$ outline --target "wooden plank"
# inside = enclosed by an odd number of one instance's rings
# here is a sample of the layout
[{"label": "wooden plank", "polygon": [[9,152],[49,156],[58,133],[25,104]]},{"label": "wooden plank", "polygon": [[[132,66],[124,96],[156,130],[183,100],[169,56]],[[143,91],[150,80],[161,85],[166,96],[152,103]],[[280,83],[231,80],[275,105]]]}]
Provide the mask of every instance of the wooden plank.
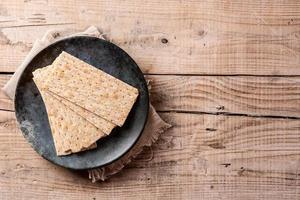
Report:
[{"label": "wooden plank", "polygon": [[154,76],[147,76],[148,79],[152,80],[151,88],[152,98],[152,102],[159,111],[181,111],[219,113],[236,113],[249,115],[268,116],[300,117],[300,81],[299,77],[271,77],[229,76]]},{"label": "wooden plank", "polygon": [[12,75],[0,75],[0,110],[14,110],[14,108],[13,101],[7,97],[1,88],[3,88],[3,87],[7,82],[11,76]]},{"label": "wooden plank", "polygon": [[47,30],[57,29],[69,32],[81,30],[92,24],[96,25],[105,33],[107,38],[125,49],[139,64],[145,73],[174,74],[241,74],[264,75],[300,75],[300,42],[299,38],[300,28],[300,3],[294,0],[282,1],[273,1],[269,0],[259,1],[241,0],[232,2],[228,1],[185,1],[169,0],[163,2],[156,0],[150,2],[145,0],[125,1],[81,1],[67,0],[62,2],[58,0],[44,1],[18,1],[2,0],[0,6],[0,71],[10,72],[15,70],[17,65],[23,60],[35,40],[41,37]]},{"label": "wooden plank", "polygon": [[[172,111],[195,112],[224,113],[230,113],[250,115],[265,116],[300,117],[300,79],[297,77],[261,77],[239,76],[232,77],[222,76],[172,76],[148,75],[147,78],[152,81],[151,86],[152,102],[159,111]],[[13,110],[13,102],[10,100],[0,90],[0,109]],[[4,87],[3,86],[11,75],[0,75],[0,87]]]},{"label": "wooden plank", "polygon": [[176,113],[165,113],[161,116],[175,126],[161,136],[158,143],[153,146],[152,151],[148,148],[124,170],[104,183],[92,184],[86,177],[85,173],[73,172],[53,165],[38,156],[25,141],[16,126],[13,112],[0,111],[1,120],[0,127],[0,199],[7,199],[132,199],[230,199],[234,200],[247,199],[266,199],[295,200],[300,198],[300,189],[299,175],[300,165],[299,161],[300,157],[300,120],[290,119],[261,118],[230,116],[207,115]]}]

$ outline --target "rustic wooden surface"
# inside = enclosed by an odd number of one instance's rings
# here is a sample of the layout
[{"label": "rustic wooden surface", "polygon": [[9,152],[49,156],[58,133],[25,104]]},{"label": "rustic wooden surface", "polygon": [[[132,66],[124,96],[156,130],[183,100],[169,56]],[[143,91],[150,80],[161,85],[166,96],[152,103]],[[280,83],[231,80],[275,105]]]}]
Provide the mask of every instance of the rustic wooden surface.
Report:
[{"label": "rustic wooden surface", "polygon": [[201,1],[157,0],[121,1],[91,0],[87,1],[65,0],[0,0],[0,86],[2,87],[29,51],[34,41],[50,29],[62,30],[64,34],[82,30],[92,24],[97,25],[107,38],[125,49],[138,63],[148,78],[153,79],[153,103],[163,118],[175,126],[162,135],[158,142],[151,149],[147,149],[124,170],[107,181],[93,184],[88,180],[85,173],[73,172],[53,165],[36,154],[21,135],[15,120],[13,103],[0,91],[0,199],[229,199],[278,199],[296,200],[300,199],[300,0],[279,0]]}]

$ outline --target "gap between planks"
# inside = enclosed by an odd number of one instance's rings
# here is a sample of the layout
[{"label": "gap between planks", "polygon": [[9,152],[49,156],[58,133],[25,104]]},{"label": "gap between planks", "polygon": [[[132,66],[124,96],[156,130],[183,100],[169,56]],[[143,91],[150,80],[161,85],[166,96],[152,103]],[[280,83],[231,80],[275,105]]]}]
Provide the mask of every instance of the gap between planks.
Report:
[{"label": "gap between planks", "polygon": [[206,115],[215,115],[232,116],[240,116],[247,117],[262,118],[266,118],[283,119],[300,119],[300,117],[285,116],[267,115],[255,115],[239,113],[220,112],[209,112],[193,111],[189,111],[173,110],[170,110],[166,111],[157,111],[160,113],[180,113],[189,114]]},{"label": "gap between planks", "polygon": [[[165,73],[144,73],[145,76],[149,75],[150,76],[184,76],[191,77],[189,76],[202,77],[206,77],[204,76],[213,77],[267,77],[271,78],[273,77],[277,78],[284,77],[300,77],[300,75],[264,75],[246,74],[187,74]],[[14,73],[12,72],[8,72],[8,73],[12,74]],[[5,72],[3,73],[7,73],[7,72]],[[0,73],[1,75],[1,71]]]}]

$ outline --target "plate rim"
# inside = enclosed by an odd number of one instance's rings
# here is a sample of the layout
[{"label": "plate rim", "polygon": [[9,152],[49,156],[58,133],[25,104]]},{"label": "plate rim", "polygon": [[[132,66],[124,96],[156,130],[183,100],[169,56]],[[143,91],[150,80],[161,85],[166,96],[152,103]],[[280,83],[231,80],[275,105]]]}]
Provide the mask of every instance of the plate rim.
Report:
[{"label": "plate rim", "polygon": [[[17,94],[19,90],[19,87],[21,87],[21,80],[23,77],[26,69],[33,61],[38,55],[48,48],[55,45],[60,42],[73,39],[82,38],[95,39],[105,43],[107,43],[118,48],[120,50],[127,56],[131,59],[136,66],[139,73],[143,74],[143,82],[145,83],[146,87],[146,104],[147,104],[145,113],[146,113],[145,121],[140,132],[132,144],[121,154],[117,156],[109,162],[108,162],[104,164],[93,167],[74,167],[66,166],[56,162],[55,161],[50,159],[43,154],[40,154],[36,147],[29,142],[25,136],[23,131],[21,127],[19,126],[20,131],[21,130],[22,134],[25,139],[30,145],[34,150],[39,155],[46,160],[54,164],[68,169],[75,170],[89,170],[107,166],[108,165],[118,160],[128,153],[136,144],[139,140],[144,131],[146,125],[148,120],[150,107],[150,98],[148,86],[147,82],[142,71],[139,66],[135,61],[127,52],[117,45],[111,42],[104,39],[93,36],[89,36],[82,35],[78,36],[70,36],[62,38],[51,43],[41,49],[37,52],[27,61],[25,66],[22,72],[19,76],[19,78],[16,85],[14,98],[14,102],[15,114],[18,125],[20,125],[20,121],[18,115],[19,115],[17,111]],[[42,67],[37,67],[40,68]]]}]

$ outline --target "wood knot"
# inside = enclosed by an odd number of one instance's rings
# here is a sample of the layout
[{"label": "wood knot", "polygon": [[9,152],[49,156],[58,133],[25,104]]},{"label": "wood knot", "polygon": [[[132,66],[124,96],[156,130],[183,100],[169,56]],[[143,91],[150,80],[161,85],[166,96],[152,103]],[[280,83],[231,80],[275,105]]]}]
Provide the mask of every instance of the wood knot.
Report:
[{"label": "wood knot", "polygon": [[169,42],[168,41],[166,38],[162,38],[161,41],[164,45],[165,44]]},{"label": "wood knot", "polygon": [[222,144],[218,142],[210,144],[207,145],[210,147],[216,149],[225,149],[226,147]]},{"label": "wood knot", "polygon": [[204,130],[209,131],[217,131],[217,129],[213,128],[207,128]]},{"label": "wood knot", "polygon": [[217,108],[215,109],[220,110],[224,110],[225,108],[225,106],[220,105],[215,107]]},{"label": "wood knot", "polygon": [[232,164],[230,163],[222,163],[224,164],[220,164],[222,165],[226,168],[230,166]]}]

